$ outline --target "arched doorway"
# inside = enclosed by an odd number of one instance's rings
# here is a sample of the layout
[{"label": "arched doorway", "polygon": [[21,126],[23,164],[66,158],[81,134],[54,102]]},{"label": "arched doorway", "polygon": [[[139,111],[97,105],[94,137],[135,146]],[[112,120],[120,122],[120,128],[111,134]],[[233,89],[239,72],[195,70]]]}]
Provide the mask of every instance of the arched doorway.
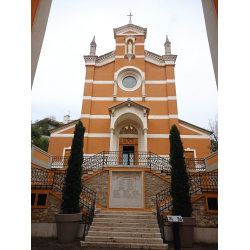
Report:
[{"label": "arched doorway", "polygon": [[125,136],[130,135],[134,136],[138,136],[138,131],[135,126],[132,126],[129,122],[128,125],[123,126],[120,130],[119,133],[119,165],[138,165],[138,138],[124,137]]}]

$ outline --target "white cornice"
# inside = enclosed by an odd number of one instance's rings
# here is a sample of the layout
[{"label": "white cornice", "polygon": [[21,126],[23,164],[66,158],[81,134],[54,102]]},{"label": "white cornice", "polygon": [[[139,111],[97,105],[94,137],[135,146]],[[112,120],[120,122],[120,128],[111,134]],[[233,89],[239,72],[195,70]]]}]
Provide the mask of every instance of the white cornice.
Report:
[{"label": "white cornice", "polygon": [[145,51],[145,61],[147,61],[151,63],[155,64],[159,66],[165,66],[165,62],[162,58],[162,56],[160,56],[151,52],[150,52],[146,50]]},{"label": "white cornice", "polygon": [[96,66],[100,66],[104,65],[113,61],[115,61],[115,51],[112,51],[112,52],[105,54],[97,58],[96,62]]},{"label": "white cornice", "polygon": [[111,51],[113,52],[110,52],[106,54],[102,55],[98,57],[99,56],[93,56],[87,55],[89,56],[83,56],[85,60],[85,65],[89,65],[102,66],[109,63],[113,61],[115,61],[115,51]]},{"label": "white cornice", "polygon": [[171,65],[175,65],[175,60],[176,62],[177,55],[165,55],[161,56],[153,53],[146,50],[145,51],[145,61],[147,61],[151,63],[155,64],[159,66]]},{"label": "white cornice", "polygon": [[[143,28],[139,26],[137,26],[133,24],[128,24],[118,28],[114,28],[114,37],[115,39],[117,35],[144,35],[146,40],[147,30],[146,28]],[[132,31],[138,33],[136,34],[122,34],[128,31]]]}]

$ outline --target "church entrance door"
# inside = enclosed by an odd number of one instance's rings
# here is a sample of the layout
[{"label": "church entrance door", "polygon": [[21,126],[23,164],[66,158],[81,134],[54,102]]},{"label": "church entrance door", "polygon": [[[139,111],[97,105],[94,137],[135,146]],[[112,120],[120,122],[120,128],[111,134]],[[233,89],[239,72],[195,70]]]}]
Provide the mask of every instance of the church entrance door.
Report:
[{"label": "church entrance door", "polygon": [[120,138],[119,141],[119,165],[138,165],[138,138]]}]

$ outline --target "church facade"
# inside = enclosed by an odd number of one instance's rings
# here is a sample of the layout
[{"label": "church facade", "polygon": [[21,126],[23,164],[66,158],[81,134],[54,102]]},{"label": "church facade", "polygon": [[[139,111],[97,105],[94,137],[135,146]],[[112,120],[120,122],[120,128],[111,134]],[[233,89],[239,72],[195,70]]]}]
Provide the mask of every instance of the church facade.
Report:
[{"label": "church facade", "polygon": [[[86,129],[84,140],[84,155],[88,157],[97,154],[102,151],[123,152],[151,152],[163,157],[168,157],[170,149],[169,135],[172,124],[176,124],[180,132],[186,158],[203,158],[209,155],[210,136],[211,132],[179,119],[178,114],[174,67],[178,55],[171,54],[171,44],[167,36],[165,43],[165,54],[161,56],[145,50],[145,42],[148,30],[130,23],[124,26],[114,29],[115,50],[101,56],[96,56],[96,49],[97,45],[94,38],[90,45],[90,51],[89,55],[84,56],[86,68],[85,84],[80,118]],[[69,156],[76,120],[58,129],[51,130],[51,135],[48,153],[54,156]]]},{"label": "church facade", "polygon": [[96,246],[104,245],[118,248],[125,243],[128,248],[167,249],[167,241],[172,240],[172,230],[166,222],[167,216],[172,214],[172,199],[170,193],[171,180],[169,159],[170,147],[169,137],[171,126],[175,124],[179,129],[183,144],[190,185],[190,194],[193,210],[192,217],[196,217],[196,224],[195,239],[199,242],[218,242],[218,152],[211,154],[209,149],[211,132],[182,120],[178,116],[175,76],[174,70],[177,57],[171,53],[171,44],[167,36],[165,43],[165,54],[161,56],[145,50],[145,40],[147,36],[147,29],[129,23],[124,26],[114,29],[115,50],[101,56],[96,56],[96,47],[95,36],[91,42],[89,55],[84,56],[86,67],[86,73],[80,120],[70,121],[68,116],[64,118],[64,125],[50,130],[50,140],[48,153],[32,145],[31,160],[31,208],[32,236],[50,237],[56,235],[54,213],[60,213],[60,207],[65,175],[71,150],[72,142],[76,123],[81,120],[86,129],[84,137],[82,182],[83,188],[78,203],[82,205],[83,220],[80,225],[77,236],[83,239],[81,246]]}]

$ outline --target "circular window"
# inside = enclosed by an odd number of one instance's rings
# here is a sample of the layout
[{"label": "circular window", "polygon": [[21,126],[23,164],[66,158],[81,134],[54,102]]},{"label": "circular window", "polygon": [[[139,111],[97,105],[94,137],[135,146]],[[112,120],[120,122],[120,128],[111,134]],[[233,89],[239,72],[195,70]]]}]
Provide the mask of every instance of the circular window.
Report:
[{"label": "circular window", "polygon": [[130,76],[126,77],[125,77],[122,82],[123,86],[127,88],[134,88],[136,86],[137,82],[135,78]]}]

